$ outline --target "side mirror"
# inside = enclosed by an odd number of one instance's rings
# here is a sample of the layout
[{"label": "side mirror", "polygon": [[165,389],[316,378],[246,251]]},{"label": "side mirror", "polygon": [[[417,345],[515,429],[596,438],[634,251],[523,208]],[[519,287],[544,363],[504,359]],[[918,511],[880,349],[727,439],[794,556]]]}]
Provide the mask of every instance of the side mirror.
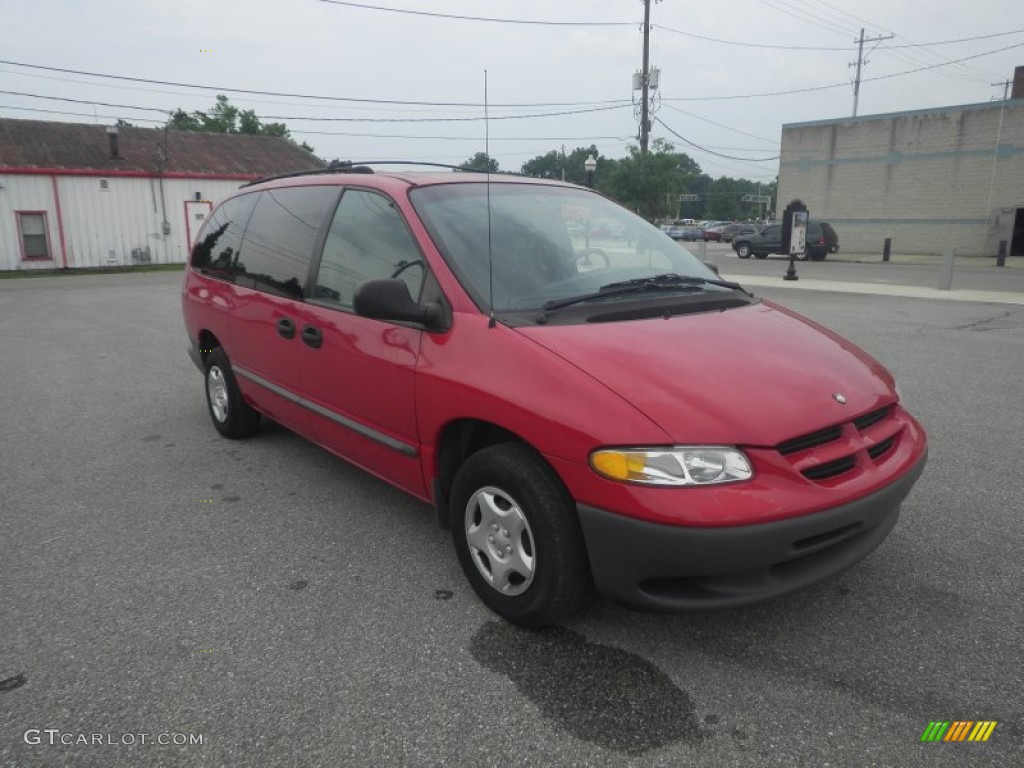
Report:
[{"label": "side mirror", "polygon": [[414,302],[404,281],[396,278],[369,280],[359,285],[354,293],[353,306],[357,315],[387,321],[418,323],[429,329],[440,329],[443,323],[444,315],[443,308],[436,302],[421,305]]}]

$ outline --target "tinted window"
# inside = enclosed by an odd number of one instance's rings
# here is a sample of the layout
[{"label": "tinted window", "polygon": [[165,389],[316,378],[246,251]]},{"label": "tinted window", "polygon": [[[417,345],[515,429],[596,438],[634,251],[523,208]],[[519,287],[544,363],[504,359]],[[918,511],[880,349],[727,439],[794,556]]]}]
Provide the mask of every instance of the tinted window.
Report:
[{"label": "tinted window", "polygon": [[340,304],[344,308],[351,308],[355,289],[362,282],[373,279],[397,277],[405,282],[413,299],[418,298],[425,274],[425,265],[421,254],[400,213],[389,199],[379,194],[360,190],[347,190],[343,195],[330,226],[319,267],[315,297]]},{"label": "tinted window", "polygon": [[240,258],[236,260],[234,271],[235,282],[240,285],[261,290],[291,298],[301,298],[305,287],[307,273],[319,232],[338,193],[337,188],[328,186],[290,187],[262,191],[246,230]]},{"label": "tinted window", "polygon": [[209,275],[223,279],[230,279],[232,267],[238,257],[243,233],[259,194],[247,194],[229,200],[219,206],[203,225],[193,249],[191,262],[193,267]]}]

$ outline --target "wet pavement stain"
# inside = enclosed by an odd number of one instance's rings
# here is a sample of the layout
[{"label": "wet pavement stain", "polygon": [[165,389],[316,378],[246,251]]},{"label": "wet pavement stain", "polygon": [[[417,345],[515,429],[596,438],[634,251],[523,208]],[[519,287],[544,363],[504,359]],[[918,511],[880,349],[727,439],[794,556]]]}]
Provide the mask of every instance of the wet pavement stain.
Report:
[{"label": "wet pavement stain", "polygon": [[605,748],[636,756],[678,741],[697,743],[707,736],[699,724],[692,699],[663,672],[645,659],[622,649],[591,642],[578,633],[559,627],[527,631],[505,623],[488,622],[475,634],[469,650],[478,662],[493,672],[506,675],[523,695],[539,708],[543,715],[576,737]]},{"label": "wet pavement stain", "polygon": [[240,501],[241,497],[237,495],[230,495],[222,498],[222,502],[232,503]]},{"label": "wet pavement stain", "polygon": [[304,580],[298,580],[293,582],[288,585],[288,589],[295,591],[299,591],[305,589],[308,585],[308,581]]}]

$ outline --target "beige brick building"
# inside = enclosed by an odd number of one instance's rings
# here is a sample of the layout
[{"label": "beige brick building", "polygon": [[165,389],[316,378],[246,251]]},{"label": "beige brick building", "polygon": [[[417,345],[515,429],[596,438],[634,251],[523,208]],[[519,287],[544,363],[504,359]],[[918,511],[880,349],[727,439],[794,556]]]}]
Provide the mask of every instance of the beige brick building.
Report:
[{"label": "beige brick building", "polygon": [[894,253],[940,253],[949,246],[962,255],[996,255],[1000,241],[1006,241],[1008,254],[1024,255],[1024,97],[1004,101],[916,111],[784,125],[782,130],[778,206],[780,210],[796,197],[809,207],[811,218],[830,222],[837,229],[842,251],[880,253],[884,238],[891,237]]}]

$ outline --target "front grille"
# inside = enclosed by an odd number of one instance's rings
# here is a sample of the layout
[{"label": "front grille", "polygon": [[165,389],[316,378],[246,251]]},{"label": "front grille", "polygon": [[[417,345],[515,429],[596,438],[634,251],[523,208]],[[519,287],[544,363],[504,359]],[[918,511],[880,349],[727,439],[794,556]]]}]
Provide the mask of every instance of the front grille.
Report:
[{"label": "front grille", "polygon": [[860,473],[886,461],[898,443],[904,425],[896,416],[896,407],[889,405],[858,416],[843,424],[834,425],[786,440],[776,445],[775,450],[792,464],[793,469],[809,480],[816,482],[828,481],[848,473]]},{"label": "front grille", "polygon": [[783,455],[787,455],[806,450],[838,440],[842,432],[841,426],[834,426],[783,442],[776,446],[776,450]]},{"label": "front grille", "polygon": [[877,459],[888,451],[895,444],[895,436],[893,436],[884,440],[877,444],[869,448],[867,452],[872,459]]},{"label": "front grille", "polygon": [[802,474],[809,479],[814,480],[822,480],[834,477],[851,470],[856,464],[854,456],[848,456],[843,458],[820,464],[802,471]]},{"label": "front grille", "polygon": [[884,419],[889,413],[891,409],[887,406],[854,419],[853,422],[857,429],[862,431],[866,429],[870,426]]}]

